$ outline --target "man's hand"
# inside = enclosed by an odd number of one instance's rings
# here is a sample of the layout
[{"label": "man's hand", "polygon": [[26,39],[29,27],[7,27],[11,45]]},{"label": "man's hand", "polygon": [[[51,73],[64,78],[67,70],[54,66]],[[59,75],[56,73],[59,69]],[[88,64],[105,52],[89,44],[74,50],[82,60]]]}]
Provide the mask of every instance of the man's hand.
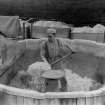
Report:
[{"label": "man's hand", "polygon": [[45,57],[42,56],[42,60],[46,63],[48,63],[48,62]]},{"label": "man's hand", "polygon": [[48,63],[48,61],[46,60],[43,61],[46,63]]}]

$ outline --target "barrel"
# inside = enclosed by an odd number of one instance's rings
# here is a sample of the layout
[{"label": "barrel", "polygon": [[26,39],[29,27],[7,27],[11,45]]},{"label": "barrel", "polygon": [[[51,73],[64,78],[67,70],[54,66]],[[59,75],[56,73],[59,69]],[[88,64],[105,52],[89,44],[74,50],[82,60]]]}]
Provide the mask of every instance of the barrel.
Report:
[{"label": "barrel", "polygon": [[104,105],[105,103],[105,99],[104,101],[105,95],[105,87],[101,88],[97,90],[87,92],[83,91],[77,92],[57,92],[59,93],[54,92],[40,93],[32,90],[22,89],[17,88],[8,86],[1,84],[0,85],[0,90],[1,96],[0,100],[2,104],[3,105]]},{"label": "barrel", "polygon": [[[1,84],[0,85],[0,105],[105,105],[105,87],[103,87],[99,89],[91,91],[68,92],[51,92],[41,93],[34,90],[24,89],[22,89],[5,85]],[[20,59],[17,65],[14,67],[18,69],[19,65],[21,62],[21,65],[28,65],[33,59],[38,60],[33,57],[35,56],[39,54],[37,50],[39,46],[36,46],[42,41],[36,40],[31,40],[33,39],[29,40],[21,41],[19,42],[23,44],[21,45],[25,45],[25,46],[27,49],[27,54]],[[105,45],[103,44],[98,44],[97,47],[94,48],[94,46],[93,47],[91,46],[89,47],[91,52],[93,48],[98,50],[94,50],[97,51],[97,55],[100,56],[102,54],[103,57],[105,52],[103,48],[105,47]],[[90,56],[92,58],[90,55],[86,56],[84,55],[83,59],[84,58],[88,57],[87,58],[86,60],[82,60],[82,62],[83,62],[89,59],[89,63],[90,63],[94,66],[90,66],[89,70],[92,72],[89,74],[95,73],[95,69],[94,65],[97,64],[96,59],[92,60],[87,56]],[[74,61],[80,58],[82,59],[83,54],[81,54],[81,56],[75,57]],[[88,64],[87,61],[85,67],[89,66],[91,64]],[[13,51],[18,51],[14,46],[15,50],[11,50],[11,52]],[[94,45],[96,46],[96,44],[92,44],[93,42],[90,41],[93,46]],[[79,62],[81,63],[79,59],[75,64]],[[9,53],[13,55],[14,54],[18,54],[16,53]],[[98,67],[102,69],[102,65]],[[77,45],[79,41],[80,40],[77,40]],[[91,63],[94,61],[94,64]],[[19,69],[20,70],[25,70],[23,69]],[[88,71],[86,68],[85,71]],[[72,60],[73,62],[73,58],[72,56]],[[11,46],[9,49],[12,48]],[[23,42],[24,42],[26,43],[24,44]],[[8,57],[10,58],[12,56]],[[75,66],[74,64],[73,68]],[[26,66],[24,66],[25,69]],[[73,44],[75,44],[74,42]],[[85,51],[84,49],[83,51]],[[100,52],[101,50],[101,54]],[[30,56],[29,54],[30,52]],[[32,56],[33,54],[34,56]],[[68,61],[70,61],[69,59]],[[81,46],[81,43],[80,44]],[[26,53],[26,50],[25,51]]]}]

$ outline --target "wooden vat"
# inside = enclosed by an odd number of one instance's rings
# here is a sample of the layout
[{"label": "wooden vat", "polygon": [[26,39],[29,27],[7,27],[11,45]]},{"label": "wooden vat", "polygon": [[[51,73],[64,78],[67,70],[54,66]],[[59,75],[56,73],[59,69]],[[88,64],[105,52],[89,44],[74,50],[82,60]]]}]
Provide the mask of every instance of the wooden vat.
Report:
[{"label": "wooden vat", "polygon": [[[61,92],[57,93],[51,92],[43,93],[39,93],[35,91],[23,89],[16,88],[0,84],[0,105],[105,105],[105,99],[104,101],[105,95],[105,88],[101,88],[97,90],[86,92],[87,91],[73,92]],[[82,40],[76,40],[70,41],[66,39],[67,40],[66,44],[67,43],[71,45],[74,51],[78,52],[79,51],[91,53],[97,56],[105,57],[105,45],[103,44],[98,43],[90,41]],[[28,49],[32,49],[31,50],[35,49],[35,50],[39,48],[39,46],[36,46],[42,41],[37,41],[31,40],[26,42],[21,45],[26,45],[24,46]],[[14,54],[14,55],[18,53],[13,52],[15,53],[9,53],[11,56],[8,57],[10,57]],[[16,68],[19,67],[18,65],[16,66],[15,64]],[[24,59],[22,60],[26,61],[28,60]],[[25,64],[25,62],[21,61],[22,62]],[[38,44],[34,44],[38,42]],[[35,56],[36,56],[35,52],[34,55]],[[16,49],[15,50],[12,51],[16,51]],[[25,55],[24,58],[26,58]],[[27,54],[26,55],[28,58]],[[71,44],[69,43],[73,43]],[[15,48],[17,47],[13,47]],[[33,59],[33,56],[32,57]],[[20,60],[19,61],[20,63]]]},{"label": "wooden vat", "polygon": [[11,87],[4,85],[0,84],[1,100],[0,105],[105,105],[105,99],[104,101],[105,95],[105,88],[101,88],[98,90],[91,91],[87,92],[83,91],[79,92],[57,92],[59,93],[51,92],[43,93],[39,93],[35,91],[30,90],[22,89]]}]

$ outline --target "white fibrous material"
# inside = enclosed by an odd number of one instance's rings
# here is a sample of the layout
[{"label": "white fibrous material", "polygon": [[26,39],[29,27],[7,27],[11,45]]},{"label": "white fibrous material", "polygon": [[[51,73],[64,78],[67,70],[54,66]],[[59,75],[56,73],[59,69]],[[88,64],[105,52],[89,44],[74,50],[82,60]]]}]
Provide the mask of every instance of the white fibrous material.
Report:
[{"label": "white fibrous material", "polygon": [[37,62],[32,64],[28,67],[28,68],[27,72],[33,76],[38,75],[40,75],[40,73],[47,70],[51,70],[51,68],[50,64],[43,62]]},{"label": "white fibrous material", "polygon": [[49,70],[51,70],[51,68],[49,64],[44,62],[37,62],[35,63],[34,63],[28,67],[28,71],[27,71],[31,76],[32,74],[32,81],[30,83],[30,88],[34,90],[36,90],[40,92],[44,92],[46,88],[45,83],[45,79],[41,77],[41,75],[44,71]]},{"label": "white fibrous material", "polygon": [[86,77],[83,78],[75,73],[74,74],[71,70],[65,69],[65,78],[67,82],[67,91],[71,92],[72,91],[89,91],[90,89],[90,87],[92,87],[93,80],[90,79]]},{"label": "white fibrous material", "polygon": [[105,31],[105,26],[100,24],[98,24],[93,27],[93,32],[96,33],[104,33]]},{"label": "white fibrous material", "polygon": [[77,27],[73,28],[72,33],[92,33],[92,28],[88,26],[83,26],[85,27]]},{"label": "white fibrous material", "polygon": [[100,24],[98,24],[93,27],[86,26],[82,27],[77,27],[73,28],[72,33],[104,33],[105,29],[105,26]]}]

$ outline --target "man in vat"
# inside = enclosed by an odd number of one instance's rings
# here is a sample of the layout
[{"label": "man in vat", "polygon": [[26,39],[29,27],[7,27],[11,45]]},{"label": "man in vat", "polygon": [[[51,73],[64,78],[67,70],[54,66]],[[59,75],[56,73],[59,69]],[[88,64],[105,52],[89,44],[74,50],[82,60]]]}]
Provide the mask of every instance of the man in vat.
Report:
[{"label": "man in vat", "polygon": [[[59,40],[58,40],[54,37],[56,37],[56,30],[55,29],[51,29],[51,28],[47,30],[47,32],[48,40],[44,43],[43,44],[41,50],[41,56],[44,62],[50,63],[50,64],[60,58],[61,58],[60,49],[60,44]],[[60,63],[57,63],[53,65],[51,65],[52,67],[52,69],[62,69],[62,62],[58,62]]]},{"label": "man in vat", "polygon": [[[47,34],[48,40],[42,44],[41,49],[41,56],[44,62],[46,62],[50,64],[53,71],[54,70],[62,70],[63,72],[63,62],[62,60],[58,62],[57,62],[56,61],[63,57],[64,55],[63,56],[61,49],[62,51],[62,46],[60,40],[59,41],[56,37],[56,30],[51,28],[50,27],[47,31]],[[47,80],[47,85],[46,89],[47,88],[46,90],[48,91],[56,91],[56,89],[54,90],[54,86],[56,88],[58,86],[58,81],[55,80],[57,79],[51,78]],[[66,91],[66,82],[64,78],[64,76],[61,80],[61,87],[58,88],[61,88],[60,91]],[[53,63],[55,62],[56,62],[57,63]],[[56,72],[55,74],[57,75]],[[54,75],[53,73],[52,75]]]}]

